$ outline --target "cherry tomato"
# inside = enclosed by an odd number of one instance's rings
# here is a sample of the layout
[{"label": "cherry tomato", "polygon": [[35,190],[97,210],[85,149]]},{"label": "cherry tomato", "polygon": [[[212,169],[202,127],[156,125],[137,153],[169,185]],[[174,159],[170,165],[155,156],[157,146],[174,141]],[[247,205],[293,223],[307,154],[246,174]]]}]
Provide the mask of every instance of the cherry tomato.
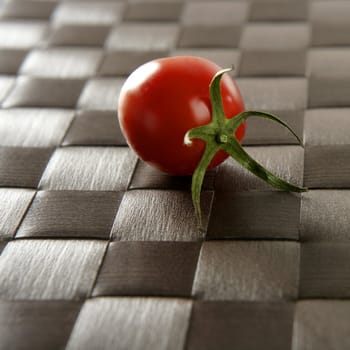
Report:
[{"label": "cherry tomato", "polygon": [[[141,159],[156,167],[160,171],[175,175],[191,175],[196,168],[204,151],[205,143],[201,140],[194,140],[191,146],[184,145],[184,137],[187,131],[195,127],[211,123],[211,105],[209,91],[209,85],[213,77],[221,68],[214,63],[203,58],[188,56],[173,57],[157,59],[140,66],[129,76],[122,88],[119,99],[118,113],[121,129],[129,145]],[[229,75],[225,74],[222,79],[220,86],[224,110],[226,117],[231,118],[244,111],[244,102],[236,85]],[[229,156],[220,150],[211,161],[209,168],[216,166],[225,160]],[[237,130],[235,134],[239,141],[243,138],[246,124],[242,124]]]}]

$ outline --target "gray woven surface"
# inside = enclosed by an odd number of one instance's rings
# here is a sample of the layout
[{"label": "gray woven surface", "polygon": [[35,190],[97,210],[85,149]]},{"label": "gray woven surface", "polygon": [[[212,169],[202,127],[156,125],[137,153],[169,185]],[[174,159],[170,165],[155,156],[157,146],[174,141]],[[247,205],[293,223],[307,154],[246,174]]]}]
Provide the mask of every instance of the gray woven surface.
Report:
[{"label": "gray woven surface", "polygon": [[[255,0],[215,1],[147,0],[103,1],[13,0],[0,3],[0,349],[111,349],[174,350],[191,349],[346,350],[350,348],[350,95],[350,2],[346,0]],[[236,64],[235,76],[248,108],[276,113],[289,123],[303,139],[305,148],[298,146],[290,135],[278,126],[258,120],[249,121],[245,144],[247,151],[280,176],[311,189],[306,194],[298,195],[277,191],[252,176],[231,160],[206,175],[203,196],[206,232],[197,230],[190,197],[188,178],[175,178],[161,174],[139,161],[127,147],[118,127],[116,110],[119,90],[126,77],[135,67],[152,58],[180,54],[190,54],[210,58],[225,67]]]}]

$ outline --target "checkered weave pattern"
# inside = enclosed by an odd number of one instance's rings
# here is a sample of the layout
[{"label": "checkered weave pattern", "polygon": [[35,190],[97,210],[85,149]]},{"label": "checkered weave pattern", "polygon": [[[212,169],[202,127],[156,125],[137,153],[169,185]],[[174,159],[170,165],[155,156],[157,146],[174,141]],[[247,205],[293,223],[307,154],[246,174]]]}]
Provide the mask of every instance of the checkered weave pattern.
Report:
[{"label": "checkered weave pattern", "polygon": [[[227,349],[248,350],[350,350],[350,1],[346,0],[76,0],[0,0],[0,350],[18,349],[223,350]],[[269,169],[286,180],[310,188],[307,193],[300,195],[274,190],[230,160],[207,174],[202,195],[205,231],[198,230],[191,201],[189,178],[177,178],[162,174],[137,159],[124,140],[117,122],[118,93],[128,74],[139,65],[154,58],[175,55],[194,55],[209,58],[224,68],[235,64],[234,74],[248,108],[275,113],[288,122],[303,140],[304,147],[299,146],[288,132],[269,121],[249,120],[245,144],[246,150]]]}]

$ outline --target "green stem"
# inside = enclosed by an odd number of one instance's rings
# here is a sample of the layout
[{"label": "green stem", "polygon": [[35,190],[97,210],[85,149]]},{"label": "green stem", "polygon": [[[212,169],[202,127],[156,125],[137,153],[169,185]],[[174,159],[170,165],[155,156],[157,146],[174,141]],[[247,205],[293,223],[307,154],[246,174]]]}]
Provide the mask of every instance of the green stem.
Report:
[{"label": "green stem", "polygon": [[293,192],[303,192],[308,189],[296,186],[276,176],[257,162],[244,150],[235,136],[235,132],[240,125],[247,119],[252,116],[269,119],[287,128],[296,138],[301,145],[302,142],[296,133],[292,130],[290,126],[276,116],[268,113],[256,111],[245,111],[230,119],[226,118],[224,113],[220,88],[220,84],[223,74],[232,69],[223,69],[214,76],[210,85],[210,94],[212,109],[212,120],[209,124],[191,129],[187,133],[185,137],[185,143],[191,145],[191,139],[201,139],[206,143],[206,147],[202,157],[192,177],[192,198],[195,211],[197,217],[200,225],[202,224],[202,219],[200,203],[200,194],[205,173],[212,159],[219,150],[223,150],[244,167],[255,175],[276,188]]},{"label": "green stem", "polygon": [[222,149],[245,168],[255,175],[276,188],[287,191],[298,192],[304,192],[305,189],[294,185],[289,183],[282,179],[276,176],[266,169],[256,161],[243,149],[238,140],[234,138],[230,138],[230,140],[226,144],[222,146]]},{"label": "green stem", "polygon": [[221,80],[223,74],[232,70],[231,68],[227,68],[227,69],[220,70],[214,77],[211,82],[210,87],[210,98],[211,102],[215,101],[215,103],[211,103],[212,107],[212,124],[217,125],[220,127],[218,128],[223,128],[225,124],[225,118],[223,106],[222,101],[220,86]]},{"label": "green stem", "polygon": [[196,215],[198,219],[200,227],[202,224],[202,219],[200,203],[200,197],[203,180],[207,169],[211,161],[219,149],[219,146],[212,142],[206,144],[206,148],[202,157],[192,177],[192,183],[191,187],[192,195],[192,199],[194,206]]}]

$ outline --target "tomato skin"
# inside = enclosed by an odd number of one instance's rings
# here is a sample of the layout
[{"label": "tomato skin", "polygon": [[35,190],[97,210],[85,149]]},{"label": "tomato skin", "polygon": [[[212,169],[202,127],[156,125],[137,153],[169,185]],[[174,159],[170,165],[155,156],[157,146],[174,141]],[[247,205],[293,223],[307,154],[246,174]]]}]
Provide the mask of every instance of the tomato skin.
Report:
[{"label": "tomato skin", "polygon": [[[141,159],[154,166],[161,171],[174,175],[191,175],[196,168],[204,151],[205,143],[200,140],[194,140],[191,146],[184,145],[184,137],[187,131],[195,127],[211,123],[211,106],[209,92],[209,85],[213,77],[221,68],[214,63],[203,58],[188,56],[179,56],[159,59],[147,63],[136,69],[129,77],[121,89],[118,107],[118,116],[122,131],[129,145]],[[238,88],[229,75],[225,74],[221,82],[221,91],[225,115],[230,119],[244,110],[244,104]],[[225,152],[219,150],[208,167],[211,168],[223,162],[228,156]],[[237,129],[236,136],[239,141],[243,138],[245,130],[245,123]]]}]

